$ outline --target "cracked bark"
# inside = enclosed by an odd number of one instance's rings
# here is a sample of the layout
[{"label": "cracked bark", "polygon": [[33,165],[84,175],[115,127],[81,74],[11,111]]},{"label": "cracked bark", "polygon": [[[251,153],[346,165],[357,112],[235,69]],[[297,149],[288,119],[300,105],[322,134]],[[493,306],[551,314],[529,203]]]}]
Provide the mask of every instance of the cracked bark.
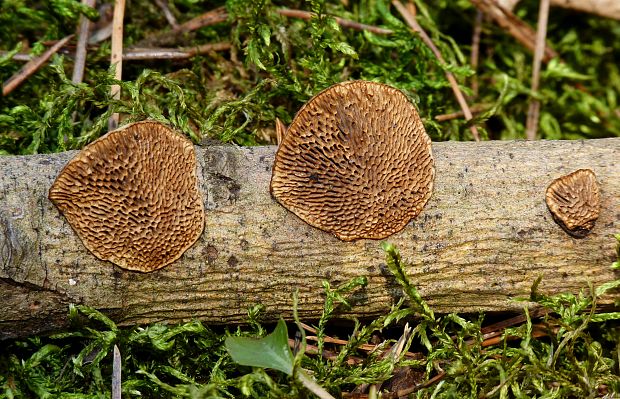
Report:
[{"label": "cracked bark", "polygon": [[[150,274],[125,271],[91,256],[47,197],[47,191],[58,173],[75,152],[50,155],[0,157],[0,339],[65,329],[68,304],[79,303],[99,308],[123,326],[162,321],[172,323],[197,318],[209,323],[243,323],[248,306],[259,302],[266,305],[266,319],[291,316],[293,290],[299,289],[301,318],[314,319],[322,312],[322,280],[329,280],[332,286],[359,275],[367,276],[370,284],[353,297],[354,307],[341,316],[371,317],[386,311],[402,293],[386,269],[378,241],[364,240],[346,244],[323,232],[310,227],[273,201],[268,190],[274,147],[241,148],[229,146],[197,148],[200,184],[207,212],[205,232],[177,263]],[[437,170],[434,193],[426,208],[404,231],[389,238],[400,250],[407,263],[410,277],[436,312],[518,311],[525,305],[512,299],[527,296],[534,280],[542,274],[541,290],[546,293],[577,292],[590,282],[596,285],[619,277],[610,268],[616,246],[612,235],[620,230],[620,138],[583,141],[432,143]],[[573,239],[555,224],[545,205],[544,192],[551,180],[580,168],[592,168],[601,186],[602,212],[592,233],[583,239]]]}]

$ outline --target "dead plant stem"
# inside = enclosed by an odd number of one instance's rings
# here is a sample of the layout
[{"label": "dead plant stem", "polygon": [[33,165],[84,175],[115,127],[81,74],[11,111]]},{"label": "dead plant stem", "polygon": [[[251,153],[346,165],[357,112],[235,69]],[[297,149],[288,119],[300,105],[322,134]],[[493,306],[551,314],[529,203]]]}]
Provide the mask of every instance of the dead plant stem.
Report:
[{"label": "dead plant stem", "polygon": [[[394,0],[392,3],[401,14],[409,26],[419,35],[422,40],[431,50],[441,63],[446,64],[445,60],[438,49],[434,44],[428,35],[417,22],[415,18],[403,4],[398,0]],[[473,116],[465,98],[453,74],[449,71],[445,71],[445,75],[449,82],[459,105],[462,110],[466,120],[472,120]],[[473,138],[478,142],[480,141],[480,137],[476,127],[472,125],[470,128]]]},{"label": "dead plant stem", "polygon": [[[540,0],[536,39],[536,45],[534,54],[531,89],[532,93],[536,93],[539,88],[541,63],[546,45],[546,35],[549,12],[549,0]],[[526,138],[529,140],[536,140],[538,123],[540,111],[540,101],[532,97],[528,111],[526,125]]]},{"label": "dead plant stem", "polygon": [[[75,53],[75,57],[72,78],[72,83],[78,84],[82,82],[83,80],[87,51],[87,47],[91,22],[84,14],[80,16],[78,31],[78,40]],[[83,5],[93,8],[95,5],[95,0],[82,0]]]},{"label": "dead plant stem", "polygon": [[[341,27],[346,28],[357,30],[363,30],[371,32],[377,34],[387,35],[393,33],[393,31],[389,29],[363,24],[358,22],[345,19],[337,17],[333,17],[336,21]],[[310,20],[315,14],[311,12],[301,10],[291,9],[281,9],[277,10],[280,15],[291,18],[297,18],[306,20]]]},{"label": "dead plant stem", "polygon": [[[115,0],[114,6],[112,38],[111,55],[111,65],[115,66],[115,79],[119,81],[122,79],[123,38],[123,27],[125,4],[125,0]],[[119,119],[119,113],[113,113],[108,122],[108,128],[110,131],[115,129],[118,127]],[[120,100],[120,86],[116,84],[111,86],[111,96],[116,100]]]},{"label": "dead plant stem", "polygon": [[40,56],[29,61],[14,75],[5,81],[2,88],[2,95],[5,96],[12,92],[16,88],[24,82],[27,78],[33,74],[51,58],[51,56],[60,50],[74,35],[72,34],[60,40],[46,51]]}]

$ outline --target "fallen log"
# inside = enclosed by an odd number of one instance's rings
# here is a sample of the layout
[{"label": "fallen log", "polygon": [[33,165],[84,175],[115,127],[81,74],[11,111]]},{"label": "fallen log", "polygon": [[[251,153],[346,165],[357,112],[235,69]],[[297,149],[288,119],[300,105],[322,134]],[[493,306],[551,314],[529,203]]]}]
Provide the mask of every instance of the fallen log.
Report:
[{"label": "fallen log", "polygon": [[[293,291],[299,289],[300,315],[303,319],[317,318],[323,308],[322,281],[328,280],[333,286],[360,275],[368,276],[369,285],[355,294],[352,308],[341,315],[371,317],[383,312],[403,294],[385,267],[384,256],[377,241],[342,242],[328,234],[309,226],[276,203],[268,192],[275,147],[242,148],[231,146],[197,147],[199,181],[207,210],[205,232],[183,257],[166,268],[148,274],[126,271],[92,256],[47,197],[50,185],[75,152],[47,155],[0,157],[0,339],[57,330],[67,326],[66,316],[69,303],[87,304],[104,312],[122,326],[156,322],[176,323],[195,318],[211,323],[243,323],[249,306],[260,302],[266,306],[265,319],[291,316]],[[387,239],[398,247],[407,263],[409,276],[436,312],[519,311],[525,304],[512,299],[528,296],[533,280],[542,275],[541,292],[577,292],[589,283],[596,285],[619,277],[610,269],[616,243],[612,235],[620,231],[620,138],[583,141],[490,142],[476,143],[432,143],[436,168],[435,191],[422,213],[401,232]],[[545,204],[545,190],[551,180],[580,168],[594,170],[601,187],[601,213],[593,231],[582,240],[569,236],[554,222]]]}]

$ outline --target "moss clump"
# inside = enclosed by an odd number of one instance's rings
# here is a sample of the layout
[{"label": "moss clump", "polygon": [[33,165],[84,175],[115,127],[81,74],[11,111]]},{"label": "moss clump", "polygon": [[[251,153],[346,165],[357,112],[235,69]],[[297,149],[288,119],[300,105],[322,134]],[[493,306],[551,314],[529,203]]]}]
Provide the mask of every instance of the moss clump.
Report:
[{"label": "moss clump", "polygon": [[[384,245],[388,269],[402,288],[403,298],[386,314],[365,324],[355,321],[353,329],[333,328],[331,321],[341,308],[350,306],[359,288],[367,284],[366,278],[357,278],[334,289],[326,282],[324,310],[316,325],[315,339],[306,341],[316,347],[299,356],[295,363],[309,371],[320,385],[335,395],[352,391],[357,385],[387,382],[396,370],[409,370],[417,379],[409,380],[410,386],[435,378],[435,382],[418,388],[416,395],[421,398],[506,398],[554,397],[559,398],[611,397],[620,393],[620,313],[595,313],[597,298],[620,285],[620,279],[580,293],[549,296],[539,293],[534,283],[530,300],[541,305],[534,317],[524,308],[524,322],[497,331],[497,342],[489,342],[483,334],[484,316],[465,317],[454,314],[439,316],[427,305],[406,275],[399,253],[392,245]],[[279,371],[241,366],[234,363],[224,347],[226,336],[264,337],[269,329],[260,323],[261,305],[250,308],[248,314],[248,327],[231,330],[207,327],[196,321],[176,326],[159,324],[122,330],[103,314],[84,306],[72,306],[69,315],[74,324],[71,331],[49,337],[6,341],[0,354],[0,398],[51,397],[89,398],[110,396],[112,351],[116,344],[122,353],[123,397],[165,398],[170,397],[291,398],[308,397],[306,391],[296,380]],[[408,319],[413,328],[401,355],[391,358],[382,355],[402,332],[402,319]],[[361,347],[378,337],[389,338],[370,352]],[[326,337],[334,332],[347,340],[345,345],[333,345]],[[415,352],[414,356],[403,356],[407,351]],[[305,348],[302,334],[300,347]]]},{"label": "moss clump", "polygon": [[[74,67],[71,54],[57,56],[10,95],[0,99],[0,153],[11,154],[53,152],[80,147],[106,132],[106,121],[111,112],[121,112],[128,121],[152,118],[170,123],[197,141],[207,137],[249,145],[272,143],[275,136],[273,127],[276,116],[289,123],[298,108],[313,95],[333,83],[349,79],[375,80],[401,88],[417,105],[433,140],[467,140],[471,138],[464,119],[437,122],[434,116],[459,110],[444,74],[446,68],[455,74],[473,104],[489,111],[477,118],[486,139],[522,139],[528,100],[532,95],[542,101],[540,136],[550,139],[620,136],[620,118],[617,95],[620,90],[620,30],[614,21],[555,8],[549,25],[549,42],[561,56],[543,67],[541,91],[530,93],[531,54],[493,23],[484,23],[479,67],[477,73],[480,89],[476,96],[469,88],[474,72],[468,62],[476,9],[467,1],[440,1],[427,8],[423,0],[416,1],[419,21],[439,47],[448,65],[442,65],[402,20],[396,11],[385,0],[360,0],[353,2],[310,1],[302,4],[284,2],[233,0],[222,3],[180,0],[168,2],[171,11],[181,23],[218,6],[225,6],[229,20],[176,37],[165,46],[191,48],[205,43],[229,42],[232,50],[198,55],[188,60],[128,61],[124,65],[121,101],[112,100],[108,91],[113,82],[109,69],[109,41],[90,48],[84,83],[75,86],[66,77]],[[9,51],[0,58],[0,79],[7,80],[23,65],[10,56],[21,50],[38,56],[45,48],[44,43],[74,33],[80,13],[96,20],[98,13],[75,0],[58,0],[35,3],[13,0],[0,4],[0,50]],[[152,38],[170,29],[161,11],[153,2],[138,0],[129,4],[125,15],[125,47],[152,42]],[[338,27],[334,16],[393,30],[389,36]],[[310,20],[287,18],[277,13],[278,8],[303,8],[317,14]],[[534,26],[536,14],[536,2],[523,1],[516,13]],[[100,9],[103,21],[111,6],[104,3]]]}]

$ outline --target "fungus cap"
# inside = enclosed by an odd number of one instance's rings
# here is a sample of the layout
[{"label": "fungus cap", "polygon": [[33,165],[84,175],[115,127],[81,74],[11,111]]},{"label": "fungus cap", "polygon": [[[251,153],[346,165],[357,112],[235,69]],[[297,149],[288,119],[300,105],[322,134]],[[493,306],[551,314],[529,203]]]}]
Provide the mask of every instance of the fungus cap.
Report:
[{"label": "fungus cap", "polygon": [[144,121],[127,125],[109,133],[87,146],[65,166],[49,190],[49,198],[64,215],[85,246],[99,259],[108,260],[125,269],[146,272],[157,270],[177,260],[198,238],[202,232],[204,224],[204,207],[197,185],[195,151],[191,141],[158,122]]},{"label": "fungus cap", "polygon": [[347,241],[364,238],[381,239],[400,231],[419,214],[431,195],[435,173],[430,140],[414,106],[402,92],[385,84],[363,81],[351,81],[334,85],[315,96],[300,109],[283,138],[275,157],[270,190],[277,201],[310,225],[331,233],[342,240]]},{"label": "fungus cap", "polygon": [[555,221],[569,234],[575,237],[580,238],[584,237],[592,230],[599,215],[600,209],[600,202],[599,187],[594,172],[589,169],[579,169],[579,170],[554,180],[548,187],[546,191],[546,203]]}]

